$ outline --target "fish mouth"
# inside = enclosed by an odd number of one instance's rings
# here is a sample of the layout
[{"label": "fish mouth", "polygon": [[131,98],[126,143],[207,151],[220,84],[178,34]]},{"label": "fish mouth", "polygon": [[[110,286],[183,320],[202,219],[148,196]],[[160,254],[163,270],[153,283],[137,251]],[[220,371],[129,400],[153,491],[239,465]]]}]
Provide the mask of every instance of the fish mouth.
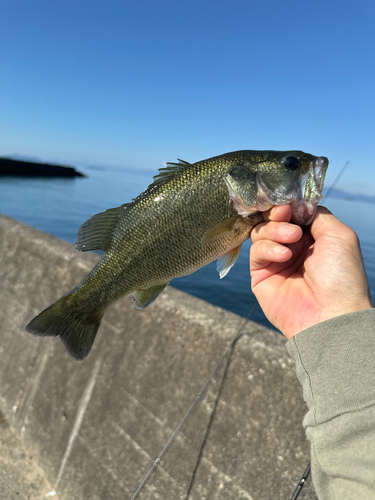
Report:
[{"label": "fish mouth", "polygon": [[312,161],[309,169],[306,174],[301,176],[298,193],[298,199],[291,203],[292,211],[292,220],[299,225],[309,225],[313,220],[315,216],[318,204],[323,198],[322,192],[323,188],[325,175],[328,165],[328,160],[322,156]]},{"label": "fish mouth", "polygon": [[322,192],[323,188],[325,175],[328,165],[328,159],[324,157],[319,157],[312,161],[307,172],[301,175],[294,185],[293,194],[285,195],[284,196],[273,192],[266,186],[259,173],[257,177],[258,193],[256,206],[254,208],[261,211],[268,210],[271,206],[276,205],[290,204],[292,209],[292,220],[297,224],[301,226],[309,225],[313,220],[319,203],[323,198]]},{"label": "fish mouth", "polygon": [[268,210],[273,206],[278,205],[290,204],[292,209],[292,220],[297,224],[302,226],[310,224],[314,218],[318,204],[323,198],[322,191],[326,172],[328,165],[328,159],[324,157],[319,157],[311,161],[307,171],[299,176],[292,187],[286,193],[279,189],[274,190],[269,187],[262,178],[262,174],[258,172],[255,179],[257,195],[252,204],[249,200],[245,200],[236,192],[229,179],[225,179],[231,200],[232,207],[242,216],[249,216],[257,212],[262,212]]},{"label": "fish mouth", "polygon": [[297,224],[301,226],[305,226],[310,224],[313,220],[315,216],[317,209],[318,202],[314,203],[308,203],[302,202],[298,204],[291,203],[292,211],[292,220]]}]

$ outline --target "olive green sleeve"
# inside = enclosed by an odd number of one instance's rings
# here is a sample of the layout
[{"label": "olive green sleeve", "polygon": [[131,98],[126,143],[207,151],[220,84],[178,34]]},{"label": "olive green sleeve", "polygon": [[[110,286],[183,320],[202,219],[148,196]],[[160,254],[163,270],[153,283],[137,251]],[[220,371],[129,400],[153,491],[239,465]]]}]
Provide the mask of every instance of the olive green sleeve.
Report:
[{"label": "olive green sleeve", "polygon": [[311,447],[312,475],[314,485],[320,500],[365,500],[375,499],[375,308],[363,311],[344,315],[321,323],[303,331],[290,339],[287,344],[288,351],[296,363],[297,375],[303,387],[304,398],[309,408],[303,422]]}]

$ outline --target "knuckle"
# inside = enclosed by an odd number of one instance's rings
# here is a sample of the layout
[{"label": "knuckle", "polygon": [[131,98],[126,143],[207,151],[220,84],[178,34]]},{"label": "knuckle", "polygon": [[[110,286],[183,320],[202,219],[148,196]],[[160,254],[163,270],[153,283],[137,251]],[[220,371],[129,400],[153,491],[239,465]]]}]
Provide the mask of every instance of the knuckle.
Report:
[{"label": "knuckle", "polygon": [[359,243],[359,239],[357,234],[352,228],[348,227],[346,227],[345,232],[347,240],[353,245],[358,245]]}]

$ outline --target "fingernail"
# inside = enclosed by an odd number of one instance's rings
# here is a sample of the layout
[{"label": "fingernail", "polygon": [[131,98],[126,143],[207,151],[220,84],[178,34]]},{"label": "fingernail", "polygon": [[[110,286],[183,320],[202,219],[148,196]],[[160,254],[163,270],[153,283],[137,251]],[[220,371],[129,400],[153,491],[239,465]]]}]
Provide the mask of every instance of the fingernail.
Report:
[{"label": "fingernail", "polygon": [[274,251],[274,254],[279,256],[283,255],[288,252],[289,249],[285,247],[280,245],[281,246],[276,246],[273,251]]},{"label": "fingernail", "polygon": [[298,226],[294,226],[289,224],[285,225],[284,225],[279,228],[279,233],[281,236],[288,237],[292,235],[297,231],[298,231]]}]

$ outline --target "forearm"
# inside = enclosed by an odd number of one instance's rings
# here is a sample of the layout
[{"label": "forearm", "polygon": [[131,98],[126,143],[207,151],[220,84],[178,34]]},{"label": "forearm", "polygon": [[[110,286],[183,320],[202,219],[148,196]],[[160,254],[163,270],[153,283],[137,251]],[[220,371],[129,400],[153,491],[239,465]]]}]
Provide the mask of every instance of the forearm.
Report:
[{"label": "forearm", "polygon": [[375,309],[368,309],[329,320],[299,333],[290,340],[287,345],[289,351],[296,363],[297,375],[303,387],[304,398],[308,406],[308,411],[303,422],[305,427],[307,436],[311,443],[312,471],[314,485],[320,500],[337,499],[366,499],[375,498]]}]

